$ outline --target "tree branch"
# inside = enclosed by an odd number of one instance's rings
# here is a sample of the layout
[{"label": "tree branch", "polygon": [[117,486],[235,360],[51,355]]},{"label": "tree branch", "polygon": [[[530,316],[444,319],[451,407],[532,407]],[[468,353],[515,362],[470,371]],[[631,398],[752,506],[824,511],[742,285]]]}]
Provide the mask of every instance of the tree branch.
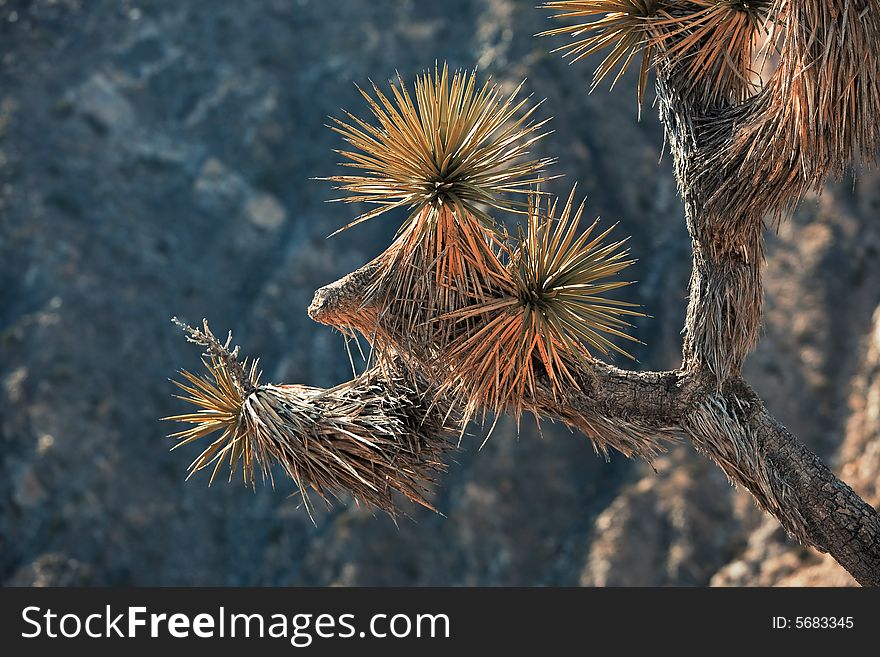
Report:
[{"label": "tree branch", "polygon": [[[555,417],[587,434],[601,451],[613,447],[629,455],[652,456],[658,445],[658,435],[665,439],[685,434],[697,449],[724,470],[731,482],[750,491],[760,507],[775,516],[790,535],[833,556],[863,585],[880,585],[880,516],[771,416],[753,390],[738,376],[727,380],[721,387],[699,370],[651,371],[639,372],[620,369],[599,361],[590,363],[591,371],[578,370],[578,387],[568,390],[564,398],[553,399],[545,385],[528,405],[541,417]],[[307,312],[316,321],[346,330],[357,326],[369,340],[372,334],[362,318],[380,316],[382,291],[375,287],[376,263],[370,263],[317,291]],[[399,344],[405,344],[404,336],[387,336]]]},{"label": "tree branch", "polygon": [[[594,359],[588,366],[578,363],[569,364],[579,385],[566,389],[562,397],[553,395],[551,386],[545,375],[541,376],[535,394],[524,400],[524,406],[542,417],[556,417],[570,426],[586,433],[603,454],[611,447],[629,456],[641,456],[649,460],[662,450],[662,443],[674,438],[678,431],[679,417],[690,392],[680,371],[640,372],[624,370]],[[379,270],[377,262],[373,261],[337,281],[317,290],[308,311],[311,318],[318,322],[345,330],[359,330],[368,340],[373,341],[377,332],[382,332],[384,341],[399,345],[402,356],[410,336],[393,334],[394,325],[381,323],[384,291],[377,285]]]},{"label": "tree branch", "polygon": [[[597,359],[590,362],[591,372],[582,367],[577,369],[578,390],[572,392],[565,402],[576,414],[588,410],[624,420],[636,421],[653,428],[678,425],[682,409],[687,407],[692,390],[686,385],[687,377],[680,371],[636,371],[620,369]],[[314,321],[337,328],[356,328],[364,323],[359,320],[365,315],[375,317],[379,315],[378,299],[382,295],[373,291],[373,278],[378,272],[377,263],[373,261],[338,280],[317,290],[307,312]],[[532,402],[541,406],[554,407],[559,410],[560,403],[539,394]],[[391,336],[399,345],[405,342],[404,336]],[[368,340],[372,333],[368,331],[363,333]]]},{"label": "tree branch", "polygon": [[682,427],[698,449],[719,465],[731,480],[750,490],[760,506],[774,515],[791,535],[834,556],[861,584],[880,585],[880,516],[771,416],[753,390],[739,376],[744,359],[758,341],[761,320],[764,217],[780,217],[797,203],[806,190],[820,187],[829,173],[839,173],[852,164],[860,148],[872,156],[878,144],[876,121],[866,113],[880,107],[880,96],[875,81],[880,62],[871,48],[860,58],[860,48],[880,37],[877,12],[861,0],[828,0],[824,2],[780,2],[775,9],[786,12],[780,65],[764,89],[744,103],[709,105],[699,100],[707,95],[691,91],[686,68],[671,60],[658,66],[657,85],[660,114],[674,160],[675,172],[693,245],[694,262],[684,334],[683,368],[709,386],[697,404],[683,415]]},{"label": "tree branch", "polygon": [[829,552],[861,585],[880,586],[880,515],[847,485],[836,477],[819,458],[808,449],[769,413],[757,394],[740,378],[727,383],[723,392],[710,391],[691,411],[684,414],[684,428],[698,449],[722,468],[731,481],[749,490],[760,506],[774,515],[790,535],[824,552]]}]

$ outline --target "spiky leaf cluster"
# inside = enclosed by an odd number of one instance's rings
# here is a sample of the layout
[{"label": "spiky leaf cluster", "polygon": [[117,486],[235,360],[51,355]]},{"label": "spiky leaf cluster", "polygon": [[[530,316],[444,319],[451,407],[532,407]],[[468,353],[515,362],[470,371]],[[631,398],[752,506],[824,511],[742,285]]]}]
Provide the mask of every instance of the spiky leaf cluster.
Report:
[{"label": "spiky leaf cluster", "polygon": [[425,209],[432,215],[450,207],[459,219],[467,216],[477,218],[489,228],[495,226],[485,207],[520,212],[525,206],[524,201],[515,200],[544,179],[541,172],[553,160],[529,156],[529,147],[544,135],[540,132],[547,122],[531,120],[539,104],[529,105],[529,98],[517,99],[522,85],[508,95],[489,80],[478,87],[476,72],[450,72],[446,64],[416,78],[412,95],[401,77],[390,84],[389,94],[372,83],[372,94],[360,89],[378,125],[366,122],[347,112],[348,122],[334,118],[331,126],[353,149],[337,151],[348,160],[341,165],[359,170],[357,174],[328,177],[348,194],[338,201],[361,202],[376,206],[358,217],[342,230],[400,207],[408,208],[410,225]]},{"label": "spiky leaf cluster", "polygon": [[370,339],[380,343],[385,334],[407,335],[408,356],[422,366],[432,362],[449,337],[449,327],[433,321],[436,317],[470,304],[502,271],[496,248],[499,240],[498,224],[489,211],[526,212],[528,189],[546,179],[543,170],[553,160],[528,154],[546,122],[532,120],[538,105],[530,105],[528,97],[517,101],[521,86],[508,95],[488,81],[479,86],[475,72],[450,72],[446,64],[418,77],[412,93],[401,79],[391,83],[387,94],[374,84],[372,95],[362,91],[374,116],[374,125],[348,114],[349,122],[335,121],[332,127],[355,149],[339,151],[349,159],[345,166],[360,169],[357,173],[329,178],[350,195],[340,200],[363,202],[377,206],[346,225],[345,229],[399,207],[410,211],[393,244],[380,256],[381,268],[373,287],[382,297],[383,312]]},{"label": "spiky leaf cluster", "polygon": [[614,278],[632,263],[624,241],[605,241],[615,226],[598,233],[598,219],[583,231],[578,231],[585,205],[574,206],[575,188],[560,209],[556,200],[533,195],[527,225],[509,251],[503,277],[476,303],[442,317],[453,322],[469,322],[458,330],[440,361],[448,370],[445,387],[465,398],[466,418],[482,407],[497,413],[510,412],[518,418],[524,408],[524,399],[536,399],[538,385],[548,385],[554,398],[568,386],[579,386],[577,373],[589,368],[589,360],[596,352],[608,356],[615,352],[633,357],[612,339],[636,340],[626,332],[631,326],[627,318],[641,315],[634,304],[608,297],[609,293],[632,283]]},{"label": "spiky leaf cluster", "polygon": [[[464,402],[466,420],[480,408],[521,414],[526,397],[534,397],[538,379],[544,373],[553,395],[576,379],[571,368],[582,368],[592,353],[624,352],[613,340],[619,336],[627,340],[625,315],[637,314],[628,303],[608,299],[605,294],[626,284],[607,281],[630,263],[620,243],[602,244],[608,232],[592,237],[595,224],[582,234],[577,233],[584,206],[574,208],[572,195],[556,217],[556,202],[543,204],[536,183],[546,178],[538,173],[549,160],[522,160],[543,123],[525,123],[535,108],[524,110],[523,102],[514,103],[515,93],[502,102],[488,82],[478,92],[474,74],[449,74],[446,66],[418,79],[413,102],[402,82],[391,85],[393,101],[374,86],[375,100],[365,93],[379,125],[373,126],[353,118],[354,125],[338,122],[333,128],[360,151],[346,153],[350,166],[362,168],[358,175],[333,178],[356,199],[378,205],[350,225],[402,206],[412,210],[393,244],[378,259],[378,271],[371,288],[372,303],[379,308],[372,329],[358,312],[346,325],[367,335],[380,357],[403,355],[440,385],[443,393]],[[529,226],[513,241],[488,210],[523,210]],[[530,194],[523,202],[509,198],[511,192]]]},{"label": "spiky leaf cluster", "polygon": [[[400,335],[407,355],[420,369],[432,371],[443,380],[456,377],[456,367],[449,368],[448,353],[457,353],[470,336],[487,336],[486,314],[479,309],[495,305],[499,295],[524,299],[525,291],[516,291],[518,278],[527,274],[537,247],[534,242],[549,231],[536,227],[540,212],[535,184],[546,178],[541,172],[548,159],[523,160],[544,122],[527,123],[535,108],[513,100],[519,90],[502,101],[497,88],[487,83],[478,88],[474,73],[449,74],[446,66],[418,78],[414,102],[402,81],[391,85],[391,98],[374,85],[375,99],[364,93],[379,125],[370,125],[349,115],[353,123],[336,122],[334,129],[359,151],[343,153],[362,171],[355,175],[332,178],[353,195],[344,200],[372,201],[378,207],[358,218],[349,226],[402,206],[412,210],[393,244],[379,258],[379,271],[372,288],[381,308],[373,330],[365,330],[363,317],[353,317],[348,326],[363,332],[380,351],[400,352]],[[580,344],[592,344],[605,354],[612,343],[603,336],[607,329],[621,330],[614,321],[598,325],[599,314],[559,315],[538,313],[561,323],[556,325],[558,336],[540,343],[525,343],[520,350],[523,368],[516,366],[516,384],[532,379],[532,351],[544,351],[554,381],[563,356],[551,356],[561,349],[574,355]],[[488,210],[521,210],[529,216],[531,242],[524,234],[520,244],[512,243]],[[563,308],[575,308],[575,294],[569,289],[559,292]],[[566,206],[566,230],[575,231],[580,212],[569,222],[572,207]],[[529,200],[511,199],[511,193],[529,193]],[[490,404],[494,408],[510,405],[506,402]],[[563,246],[571,246],[573,232]]]},{"label": "spiky leaf cluster", "polygon": [[[253,485],[256,463],[267,463],[258,456],[262,451],[260,443],[251,439],[251,427],[247,427],[247,419],[242,410],[248,396],[234,381],[223,359],[213,356],[202,359],[208,376],[195,374],[184,369],[180,373],[185,382],[173,381],[185,394],[176,397],[197,407],[199,411],[169,417],[163,419],[189,424],[188,428],[170,435],[179,442],[171,449],[176,449],[219,431],[218,436],[199,454],[189,467],[190,474],[213,465],[210,481],[214,479],[225,462],[229,468],[230,481],[240,464],[245,484]],[[253,377],[250,379],[254,386],[258,386],[258,377],[252,368]]]},{"label": "spiky leaf cluster", "polygon": [[570,35],[574,41],[555,49],[574,62],[599,51],[608,52],[594,72],[593,88],[614,71],[613,85],[641,53],[638,87],[638,104],[643,102],[650,67],[659,61],[682,67],[682,77],[703,95],[702,100],[711,104],[727,100],[740,100],[754,91],[753,68],[757,46],[768,34],[773,0],[565,0],[546,2],[544,7],[559,12],[553,17],[571,23],[564,26],[542,32],[540,36]]},{"label": "spiky leaf cluster", "polygon": [[[426,498],[433,473],[446,469],[440,457],[450,446],[446,439],[453,429],[450,410],[429,394],[427,385],[415,386],[416,377],[373,370],[330,390],[297,385],[260,385],[255,365],[246,366],[212,335],[206,322],[203,331],[188,329],[191,341],[208,346],[204,375],[183,371],[184,382],[175,382],[186,394],[179,397],[199,410],[163,419],[191,425],[183,430],[170,435],[178,441],[173,450],[213,434],[219,433],[189,466],[190,475],[210,467],[212,483],[224,463],[229,469],[230,480],[240,467],[244,484],[254,486],[258,478],[274,484],[273,467],[279,467],[297,486],[309,515],[313,515],[309,492],[314,492],[325,502],[351,494],[358,503],[396,515],[395,492],[433,510]],[[238,376],[239,372],[248,372],[245,386]]]}]

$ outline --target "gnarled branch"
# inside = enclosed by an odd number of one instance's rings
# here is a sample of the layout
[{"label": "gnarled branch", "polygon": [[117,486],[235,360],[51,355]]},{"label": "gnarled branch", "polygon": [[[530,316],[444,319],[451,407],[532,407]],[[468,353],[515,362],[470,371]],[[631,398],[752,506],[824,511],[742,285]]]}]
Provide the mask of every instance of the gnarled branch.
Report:
[{"label": "gnarled branch", "polygon": [[[553,394],[546,376],[541,377],[534,396],[524,400],[524,407],[533,409],[539,416],[555,417],[587,434],[599,450],[615,449],[629,456],[642,456],[649,459],[661,449],[663,440],[671,439],[676,434],[678,423],[676,415],[687,392],[680,372],[637,372],[620,369],[600,361],[592,361],[588,370],[583,364],[572,364],[578,384],[565,390],[562,397]],[[373,340],[376,331],[383,332],[383,340],[397,344],[402,355],[409,347],[410,336],[394,333],[396,324],[374,319],[372,324],[364,318],[381,318],[382,302],[386,291],[376,284],[379,268],[375,260],[337,281],[317,290],[308,311],[313,320],[338,328],[360,330],[368,340]]]},{"label": "gnarled branch", "polygon": [[[687,435],[698,450],[719,465],[732,482],[750,491],[760,507],[774,515],[789,533],[805,543],[832,554],[862,585],[880,585],[880,516],[769,414],[753,390],[739,377],[729,379],[720,389],[700,371],[681,370],[660,372],[623,370],[595,360],[590,371],[581,370],[578,374],[579,387],[571,389],[564,399],[553,399],[544,387],[537,399],[530,400],[540,416],[559,418],[589,435],[598,446],[624,447],[634,440],[642,441],[657,436]],[[378,317],[382,312],[377,303],[383,294],[372,284],[377,265],[371,263],[316,291],[308,313],[316,321],[344,329],[360,324],[363,317]],[[404,345],[404,336],[389,336]],[[628,451],[639,455],[639,446]]]}]

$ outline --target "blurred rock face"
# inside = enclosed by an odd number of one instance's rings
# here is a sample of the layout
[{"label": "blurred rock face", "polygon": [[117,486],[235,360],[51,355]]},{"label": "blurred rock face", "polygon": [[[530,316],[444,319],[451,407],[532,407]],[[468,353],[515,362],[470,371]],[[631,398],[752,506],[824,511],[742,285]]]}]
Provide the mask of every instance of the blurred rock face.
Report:
[{"label": "blurred rock face", "polygon": [[[466,437],[436,496],[444,517],[411,508],[413,518],[394,522],[342,505],[319,515],[314,528],[287,487],[250,492],[236,483],[206,488],[206,477],[184,483],[185,466],[198,448],[168,454],[167,427],[156,418],[181,411],[167,380],[178,367],[198,367],[198,351],[185,344],[167,320],[175,313],[192,322],[208,316],[218,332],[231,327],[246,353],[262,356],[268,380],[329,386],[352,376],[341,336],[310,322],[304,312],[314,289],[359,266],[385,248],[397,225],[383,218],[326,242],[324,237],[356,215],[355,208],[323,203],[334,193],[309,177],[334,174],[338,141],[322,124],[343,108],[366,114],[351,81],[384,80],[397,70],[409,78],[437,60],[480,70],[511,87],[524,78],[556,130],[538,149],[559,158],[557,193],[577,179],[591,211],[632,234],[640,282],[635,297],[653,317],[639,322],[641,367],[670,368],[677,366],[690,254],[668,158],[658,164],[663,133],[650,112],[638,123],[631,75],[612,93],[586,94],[590,62],[571,68],[547,52],[553,44],[530,37],[548,23],[534,3],[505,0],[418,2],[221,1],[209,3],[7,0],[0,11],[0,582],[17,585],[128,584],[382,584],[569,585],[843,584],[852,581],[835,564],[787,542],[779,528],[687,445],[678,446],[652,468],[617,457],[605,464],[584,439],[546,421],[540,433],[525,421],[520,435],[504,420],[481,452],[479,435]],[[782,420],[876,505],[880,475],[877,308],[880,288],[877,174],[833,185],[769,237],[766,336],[748,364],[748,376]]]}]

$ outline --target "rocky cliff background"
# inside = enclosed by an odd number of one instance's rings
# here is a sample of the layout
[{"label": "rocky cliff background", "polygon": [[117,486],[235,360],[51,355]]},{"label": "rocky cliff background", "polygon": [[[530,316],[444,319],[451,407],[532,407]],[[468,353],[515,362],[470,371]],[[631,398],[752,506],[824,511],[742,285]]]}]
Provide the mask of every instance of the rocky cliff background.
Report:
[{"label": "rocky cliff background", "polygon": [[[531,37],[550,22],[533,0],[357,1],[286,0],[187,2],[0,0],[0,582],[10,585],[700,585],[853,584],[834,562],[788,541],[778,526],[687,444],[677,445],[652,468],[617,456],[606,464],[583,437],[547,423],[541,437],[527,421],[520,436],[505,422],[480,452],[480,436],[466,438],[435,498],[446,517],[419,510],[399,523],[343,505],[319,514],[315,528],[286,488],[250,490],[197,477],[185,484],[185,466],[198,450],[170,453],[163,416],[182,411],[167,380],[181,367],[198,367],[198,352],[168,322],[174,313],[192,322],[208,316],[218,332],[231,328],[247,353],[262,356],[269,380],[330,386],[352,375],[341,336],[309,321],[305,311],[314,291],[382,251],[396,226],[384,218],[325,241],[356,209],[323,202],[334,195],[328,185],[308,178],[335,173],[337,138],[322,125],[342,108],[365,111],[352,83],[414,75],[437,60],[482,71],[511,87],[524,77],[556,130],[539,148],[559,158],[557,192],[578,179],[591,211],[632,234],[639,285],[633,294],[652,316],[639,322],[642,367],[677,367],[690,251],[667,154],[661,162],[662,133],[650,106],[638,123],[633,79],[587,95],[590,63],[570,67],[547,51],[555,44]],[[748,363],[748,376],[777,416],[875,506],[880,500],[880,176],[870,170],[858,179],[835,182],[769,237],[765,336]]]}]

